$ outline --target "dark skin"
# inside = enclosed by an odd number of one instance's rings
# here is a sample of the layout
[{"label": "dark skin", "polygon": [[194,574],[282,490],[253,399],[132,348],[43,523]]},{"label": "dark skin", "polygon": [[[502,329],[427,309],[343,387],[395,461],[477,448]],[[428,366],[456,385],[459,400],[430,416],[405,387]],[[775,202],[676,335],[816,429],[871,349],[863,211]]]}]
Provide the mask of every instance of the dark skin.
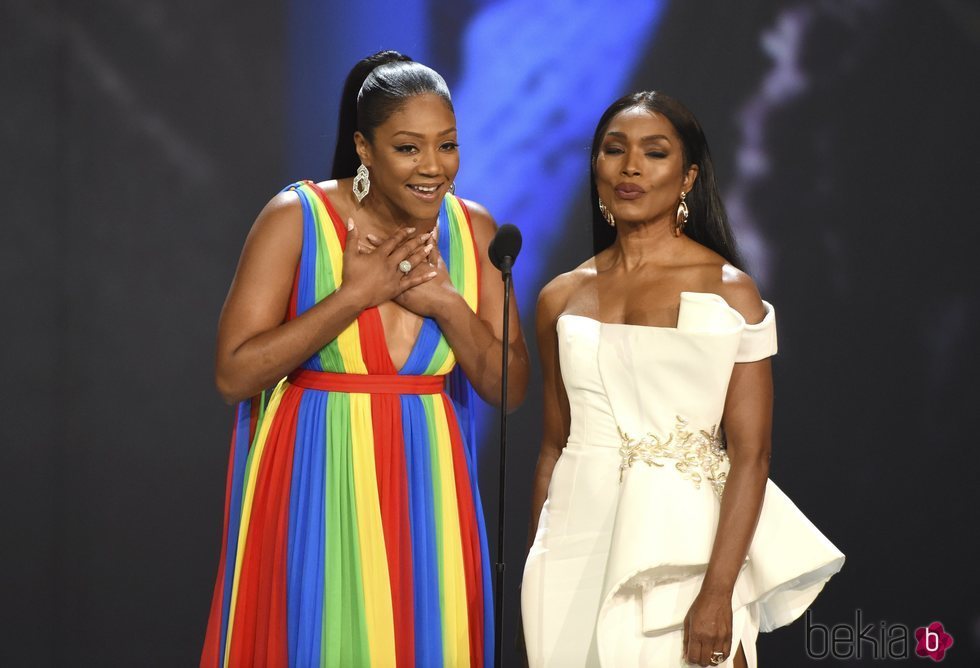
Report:
[{"label": "dark skin", "polygon": [[[537,306],[536,327],[542,363],[544,391],[544,432],[533,485],[529,541],[533,540],[554,467],[568,438],[570,422],[569,405],[560,374],[556,325],[561,314],[582,315],[602,322],[661,327],[677,327],[680,291],[718,293],[750,323],[760,322],[766,312],[753,281],[715,253],[682,234],[674,235],[681,192],[689,192],[698,175],[697,165],[684,166],[681,141],[671,123],[664,117],[639,108],[625,110],[611,120],[596,162],[596,183],[599,196],[615,217],[618,237],[612,246],[569,273],[557,277],[542,290]],[[712,652],[721,651],[727,659],[732,653],[732,592],[753,536],[761,509],[768,472],[771,443],[772,385],[770,360],[734,364],[722,421],[731,465],[721,506],[718,528],[703,584],[684,621],[685,660],[696,665],[710,666]],[[623,197],[626,183],[640,186],[642,195]],[[747,666],[741,645],[733,658],[734,666]]]},{"label": "dark skin", "polygon": [[[360,204],[353,195],[351,178],[319,184],[349,227],[340,288],[300,316],[287,322],[285,316],[302,245],[302,211],[296,193],[280,193],[262,210],[248,237],[219,322],[215,376],[218,389],[228,403],[244,399],[277,382],[337,336],[367,308],[378,306],[393,364],[400,369],[410,354],[424,317],[434,317],[477,393],[490,404],[500,404],[503,290],[500,274],[488,260],[486,251],[497,225],[482,206],[468,201],[481,270],[479,316],[473,312],[452,285],[437,246],[436,222],[442,199],[458,171],[459,159],[454,114],[440,97],[428,94],[411,97],[368,137],[357,132],[354,145],[371,175],[371,190]],[[512,294],[510,311],[509,410],[522,403],[527,385],[528,361],[516,303]],[[406,276],[397,265],[407,258],[414,267]]]}]

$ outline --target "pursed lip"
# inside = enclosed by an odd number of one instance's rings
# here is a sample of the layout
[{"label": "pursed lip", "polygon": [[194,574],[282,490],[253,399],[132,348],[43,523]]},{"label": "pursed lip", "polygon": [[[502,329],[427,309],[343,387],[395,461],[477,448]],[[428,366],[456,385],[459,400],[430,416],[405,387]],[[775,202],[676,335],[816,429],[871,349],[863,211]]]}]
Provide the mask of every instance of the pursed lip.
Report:
[{"label": "pursed lip", "polygon": [[645,193],[645,189],[634,183],[621,183],[616,185],[615,190],[616,193],[619,198],[628,200],[640,198]]}]

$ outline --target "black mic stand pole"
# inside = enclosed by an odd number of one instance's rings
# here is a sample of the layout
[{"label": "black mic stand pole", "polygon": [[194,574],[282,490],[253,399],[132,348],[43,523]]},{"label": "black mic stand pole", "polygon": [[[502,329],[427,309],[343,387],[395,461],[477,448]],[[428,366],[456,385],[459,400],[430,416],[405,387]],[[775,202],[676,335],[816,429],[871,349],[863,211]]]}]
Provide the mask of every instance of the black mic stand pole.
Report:
[{"label": "black mic stand pole", "polygon": [[508,377],[509,335],[509,311],[513,258],[505,255],[500,268],[504,285],[501,390],[500,423],[500,464],[498,504],[498,529],[495,597],[495,667],[501,667],[502,618],[505,564],[504,559],[504,527],[506,451]]}]

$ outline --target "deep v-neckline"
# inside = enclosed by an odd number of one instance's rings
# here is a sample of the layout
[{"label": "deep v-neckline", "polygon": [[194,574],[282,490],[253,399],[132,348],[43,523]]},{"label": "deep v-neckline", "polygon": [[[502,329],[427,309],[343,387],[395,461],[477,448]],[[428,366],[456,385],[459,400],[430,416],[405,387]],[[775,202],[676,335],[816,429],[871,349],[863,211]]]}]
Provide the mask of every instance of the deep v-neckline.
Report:
[{"label": "deep v-neckline", "polygon": [[[396,367],[391,355],[391,349],[383,319],[380,312],[379,306],[373,306],[361,312],[357,319],[360,325],[375,330],[384,350],[380,362],[388,368],[383,370],[389,373],[402,374],[410,362],[417,356],[427,318],[423,318],[409,349],[409,353],[400,367]],[[340,224],[342,218],[325,191],[319,184],[314,183],[313,187],[317,190],[338,232],[338,239],[342,252],[346,249],[347,239],[347,230],[345,225]],[[438,228],[439,239],[447,232],[442,227],[442,216],[439,214],[434,229]],[[370,372],[368,361],[368,354],[362,348],[362,360]]]},{"label": "deep v-neckline", "polygon": [[423,317],[414,336],[408,355],[400,367],[397,368],[391,355],[391,348],[382,316],[381,316],[380,305],[369,308],[375,313],[377,322],[376,325],[380,333],[381,338],[384,343],[385,357],[390,368],[395,370],[395,374],[401,374],[408,364],[415,356],[422,337],[422,333],[426,319]]}]

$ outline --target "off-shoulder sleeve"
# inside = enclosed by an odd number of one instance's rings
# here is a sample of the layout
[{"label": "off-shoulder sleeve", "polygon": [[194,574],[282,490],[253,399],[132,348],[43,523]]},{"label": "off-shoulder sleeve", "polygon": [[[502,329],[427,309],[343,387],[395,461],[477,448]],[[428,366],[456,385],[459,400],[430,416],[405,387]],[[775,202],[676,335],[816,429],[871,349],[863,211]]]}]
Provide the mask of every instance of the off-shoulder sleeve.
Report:
[{"label": "off-shoulder sleeve", "polygon": [[763,304],[766,309],[766,315],[758,324],[747,324],[742,333],[735,361],[736,363],[757,361],[776,354],[777,350],[777,336],[774,306],[763,300]]}]

